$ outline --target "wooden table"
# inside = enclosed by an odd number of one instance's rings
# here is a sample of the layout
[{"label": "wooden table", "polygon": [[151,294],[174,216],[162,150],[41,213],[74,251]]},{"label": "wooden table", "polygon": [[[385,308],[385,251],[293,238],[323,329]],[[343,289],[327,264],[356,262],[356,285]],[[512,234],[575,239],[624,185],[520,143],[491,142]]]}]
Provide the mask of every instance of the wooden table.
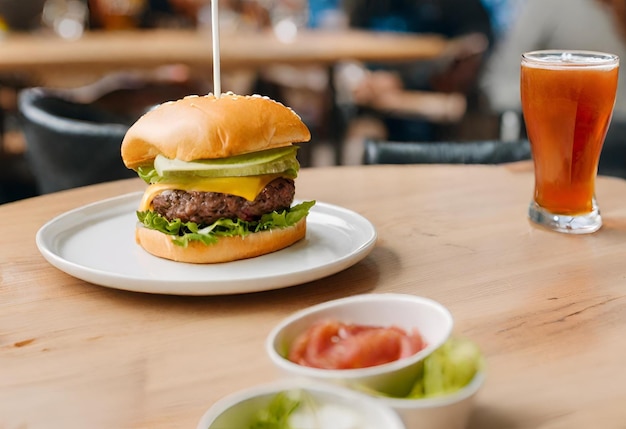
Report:
[{"label": "wooden table", "polygon": [[339,274],[311,283],[268,292],[233,296],[193,297],[161,296],[119,291],[85,283],[51,267],[38,252],[34,239],[36,231],[52,217],[90,202],[144,188],[144,183],[134,179],[67,191],[1,206],[0,289],[0,428],[192,428],[210,405],[226,394],[274,379],[277,375],[263,349],[265,337],[275,324],[292,312],[317,303],[358,293],[397,292],[431,297],[445,304],[455,316],[455,333],[473,339],[482,347],[488,363],[488,380],[479,394],[469,429],[625,428],[626,414],[626,375],[624,371],[626,310],[624,256],[626,252],[626,181],[601,177],[597,184],[597,199],[603,211],[606,226],[591,236],[568,236],[536,228],[527,221],[526,211],[533,187],[532,172],[505,166],[363,166],[303,169],[297,183],[297,197],[337,204],[361,213],[374,223],[380,236],[376,246],[366,259]]},{"label": "wooden table", "polygon": [[[155,30],[121,31],[89,31],[79,40],[69,40],[36,34],[13,34],[0,41],[0,71],[16,71],[42,74],[61,71],[72,73],[95,71],[99,72],[131,68],[152,68],[159,65],[178,64],[205,68],[210,71],[213,63],[211,34],[205,31],[159,29]],[[223,69],[247,68],[258,68],[278,64],[301,65],[329,65],[341,60],[384,61],[401,61],[433,58],[441,55],[448,46],[448,42],[438,35],[406,35],[348,30],[339,32],[333,31],[310,30],[299,33],[296,38],[288,42],[280,41],[273,32],[222,34],[220,38],[220,62]]]}]

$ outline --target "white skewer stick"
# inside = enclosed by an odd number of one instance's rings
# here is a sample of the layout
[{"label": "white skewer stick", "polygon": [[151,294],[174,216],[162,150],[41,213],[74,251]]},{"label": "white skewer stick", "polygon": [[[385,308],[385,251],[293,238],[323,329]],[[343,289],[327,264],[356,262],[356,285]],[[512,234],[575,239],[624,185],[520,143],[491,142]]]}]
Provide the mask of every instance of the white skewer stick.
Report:
[{"label": "white skewer stick", "polygon": [[213,63],[213,82],[214,80],[213,90],[215,97],[218,98],[221,96],[221,87],[220,64],[220,53],[219,30],[219,25],[218,0],[211,0],[212,29],[212,41]]}]

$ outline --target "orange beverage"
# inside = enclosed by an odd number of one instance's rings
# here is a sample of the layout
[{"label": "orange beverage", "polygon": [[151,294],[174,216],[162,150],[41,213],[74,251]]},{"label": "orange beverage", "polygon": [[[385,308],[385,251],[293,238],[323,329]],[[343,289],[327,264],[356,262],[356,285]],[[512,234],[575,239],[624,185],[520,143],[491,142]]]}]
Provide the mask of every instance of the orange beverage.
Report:
[{"label": "orange beverage", "polygon": [[139,26],[141,16],[147,5],[147,0],[89,0],[90,9],[91,9],[94,21],[106,30],[122,30],[131,29]]},{"label": "orange beverage", "polygon": [[534,161],[535,177],[534,201],[531,205],[531,219],[537,220],[535,211],[544,211],[539,223],[543,223],[544,217],[551,218],[562,216],[561,222],[569,223],[578,216],[592,215],[599,224],[590,226],[594,231],[600,227],[601,221],[594,198],[596,177],[601,150],[612,115],[617,86],[619,59],[614,55],[591,52],[549,51],[530,52],[522,56],[520,89],[523,113]]}]

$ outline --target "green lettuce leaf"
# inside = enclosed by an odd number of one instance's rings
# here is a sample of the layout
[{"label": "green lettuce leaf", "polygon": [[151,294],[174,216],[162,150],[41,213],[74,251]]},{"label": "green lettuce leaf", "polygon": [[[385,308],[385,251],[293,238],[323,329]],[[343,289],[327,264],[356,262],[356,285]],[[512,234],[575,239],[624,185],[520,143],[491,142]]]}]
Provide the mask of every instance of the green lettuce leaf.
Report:
[{"label": "green lettuce leaf", "polygon": [[156,183],[159,181],[159,177],[152,163],[147,165],[144,165],[137,168],[136,171],[139,177],[145,182],[149,184]]},{"label": "green lettuce leaf", "polygon": [[483,358],[481,352],[477,345],[468,339],[453,337],[424,359],[424,363],[422,377],[417,380],[407,398],[427,398],[448,395],[461,389],[471,382],[475,375],[483,368]]},{"label": "green lettuce leaf", "polygon": [[296,205],[287,210],[265,214],[257,221],[246,221],[239,219],[234,220],[228,219],[220,219],[210,225],[199,225],[193,222],[183,222],[178,219],[171,221],[152,211],[137,211],[137,219],[146,227],[173,236],[173,242],[180,246],[185,247],[192,241],[199,241],[208,245],[216,243],[220,237],[244,236],[251,233],[277,228],[283,228],[291,226],[307,216],[316,201],[307,201]]},{"label": "green lettuce leaf", "polygon": [[291,429],[289,422],[289,418],[294,411],[300,406],[301,401],[287,392],[278,392],[272,399],[268,407],[264,409],[259,410],[254,420],[249,427],[249,429]]},{"label": "green lettuce leaf", "polygon": [[359,389],[370,395],[411,399],[418,399],[438,397],[448,395],[458,391],[468,385],[478,373],[484,369],[484,358],[478,346],[467,338],[451,337],[439,348],[425,358],[418,374],[414,381],[410,392],[406,395],[397,396],[371,389],[361,385]]}]

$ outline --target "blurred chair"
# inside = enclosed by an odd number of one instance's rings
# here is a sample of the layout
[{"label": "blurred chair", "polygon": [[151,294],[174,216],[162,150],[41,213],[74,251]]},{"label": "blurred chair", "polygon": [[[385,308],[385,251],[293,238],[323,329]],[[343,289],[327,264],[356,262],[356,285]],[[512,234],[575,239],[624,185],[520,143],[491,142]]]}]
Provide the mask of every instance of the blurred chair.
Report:
[{"label": "blurred chair", "polygon": [[86,185],[136,176],[134,172],[126,168],[121,160],[120,147],[123,138],[132,120],[101,108],[94,104],[86,104],[63,98],[58,91],[41,88],[26,88],[19,93],[18,108],[26,143],[26,158],[34,176],[39,193],[43,194]]},{"label": "blurred chair", "polygon": [[498,164],[532,159],[528,140],[523,140],[507,142],[499,141],[438,142],[395,142],[371,140],[365,140],[363,164]]},{"label": "blurred chair", "polygon": [[27,163],[23,155],[19,153],[13,153],[0,149],[0,204],[11,202],[38,195],[34,179]]},{"label": "blurred chair", "polygon": [[75,187],[137,176],[134,172],[126,168],[121,160],[120,145],[127,130],[141,115],[155,106],[164,102],[178,99],[191,94],[203,94],[207,92],[205,79],[197,77],[186,66],[172,65],[141,71],[123,71],[106,74],[94,82],[82,86],[67,88],[30,87],[20,91],[17,104],[26,143],[26,158],[33,173],[40,193],[48,193]]}]

